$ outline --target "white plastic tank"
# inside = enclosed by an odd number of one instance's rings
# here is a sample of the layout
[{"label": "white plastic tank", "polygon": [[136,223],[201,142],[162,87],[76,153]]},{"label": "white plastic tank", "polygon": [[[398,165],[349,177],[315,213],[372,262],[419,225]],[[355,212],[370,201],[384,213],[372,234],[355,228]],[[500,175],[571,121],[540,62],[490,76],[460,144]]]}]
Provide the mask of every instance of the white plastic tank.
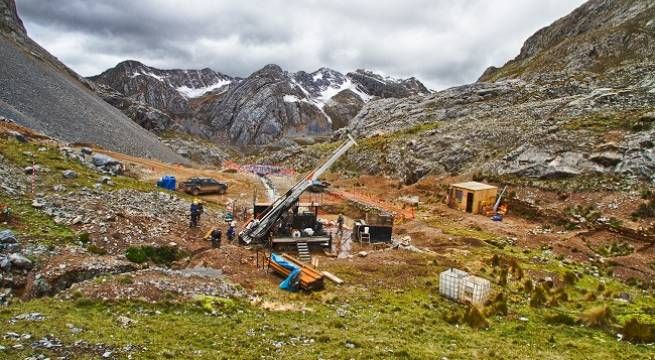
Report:
[{"label": "white plastic tank", "polygon": [[489,280],[479,277],[471,275],[464,271],[454,268],[450,268],[440,274],[439,290],[441,295],[451,299],[462,303],[467,302],[478,305],[482,305],[486,300],[489,295],[491,284]]}]

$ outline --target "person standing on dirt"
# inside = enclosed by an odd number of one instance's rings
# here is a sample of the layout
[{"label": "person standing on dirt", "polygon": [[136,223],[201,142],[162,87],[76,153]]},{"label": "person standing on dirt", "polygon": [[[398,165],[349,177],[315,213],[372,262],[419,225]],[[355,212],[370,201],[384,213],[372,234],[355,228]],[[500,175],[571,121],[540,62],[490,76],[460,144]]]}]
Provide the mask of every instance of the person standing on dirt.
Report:
[{"label": "person standing on dirt", "polygon": [[227,231],[227,237],[229,242],[233,242],[234,239],[236,234],[236,221],[232,220],[234,221],[230,222]]},{"label": "person standing on dirt", "polygon": [[212,246],[212,248],[220,248],[222,235],[222,231],[218,228],[214,228],[211,232],[210,234],[210,238]]},{"label": "person standing on dirt", "polygon": [[191,228],[196,227],[198,227],[200,218],[201,215],[204,211],[202,203],[198,198],[194,199],[190,207],[190,226]]},{"label": "person standing on dirt", "polygon": [[343,236],[344,217],[343,214],[340,213],[338,216],[337,221],[337,233],[339,236]]}]

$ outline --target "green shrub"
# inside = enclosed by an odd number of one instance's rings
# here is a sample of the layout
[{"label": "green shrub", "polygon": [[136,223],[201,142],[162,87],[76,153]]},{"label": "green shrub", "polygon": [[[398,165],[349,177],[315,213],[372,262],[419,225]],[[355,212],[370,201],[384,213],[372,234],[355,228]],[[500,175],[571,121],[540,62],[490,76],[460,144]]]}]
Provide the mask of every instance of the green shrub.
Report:
[{"label": "green shrub", "polygon": [[469,305],[469,306],[463,318],[464,322],[472,328],[477,329],[485,328],[489,327],[489,323],[483,313],[477,307],[473,305]]},{"label": "green shrub", "polygon": [[504,286],[503,287],[507,285],[508,272],[508,268],[504,266],[501,269],[498,282],[500,286]]},{"label": "green shrub", "polygon": [[537,286],[534,290],[533,294],[530,299],[530,306],[537,308],[538,307],[542,307],[547,301],[546,292],[542,286]]},{"label": "green shrub", "polygon": [[564,283],[571,285],[573,285],[577,282],[578,278],[576,274],[574,272],[570,271],[566,271],[563,277],[563,278]]},{"label": "green shrub", "polygon": [[631,254],[634,250],[633,246],[625,242],[613,242],[612,244],[602,247],[598,251],[598,253],[604,256],[608,257],[623,256]]},{"label": "green shrub", "polygon": [[79,234],[78,240],[83,244],[85,244],[89,243],[90,239],[90,234],[86,232]]},{"label": "green shrub", "polygon": [[523,288],[526,293],[531,293],[534,289],[534,285],[531,279],[527,279],[524,284]]},{"label": "green shrub", "polygon": [[94,244],[90,244],[87,248],[87,251],[93,254],[100,255],[107,255],[107,251],[105,249]]},{"label": "green shrub", "polygon": [[498,293],[493,300],[488,301],[485,308],[485,316],[492,316],[496,315],[505,316],[507,315],[509,311],[505,295],[502,293]]},{"label": "green shrub", "polygon": [[610,325],[613,319],[613,316],[610,309],[607,305],[602,305],[591,308],[587,310],[582,314],[580,319],[586,326],[591,327],[606,327]]},{"label": "green shrub", "polygon": [[599,293],[602,293],[606,288],[604,283],[600,282],[597,287],[596,291]]},{"label": "green shrub", "polygon": [[150,246],[142,246],[138,247],[131,247],[127,249],[126,255],[127,259],[133,262],[138,263],[152,262],[154,264],[171,266],[169,265],[187,255],[184,252],[179,250],[175,247],[169,246],[156,247]]},{"label": "green shrub", "polygon": [[137,263],[143,263],[147,261],[148,257],[143,247],[131,247],[127,249],[126,254],[126,258],[130,261]]},{"label": "green shrub", "polygon": [[566,325],[571,326],[576,324],[576,320],[571,316],[567,314],[561,313],[556,313],[558,314],[548,315],[544,319],[546,323],[553,325]]},{"label": "green shrub", "polygon": [[651,343],[655,342],[655,325],[642,323],[636,318],[632,318],[623,325],[621,332],[626,340],[635,343]]},{"label": "green shrub", "polygon": [[634,218],[655,218],[655,200],[651,199],[646,203],[642,203],[635,212],[631,213]]},{"label": "green shrub", "polygon": [[122,276],[118,278],[118,283],[122,284],[123,285],[130,285],[134,282],[132,277],[128,276]]}]

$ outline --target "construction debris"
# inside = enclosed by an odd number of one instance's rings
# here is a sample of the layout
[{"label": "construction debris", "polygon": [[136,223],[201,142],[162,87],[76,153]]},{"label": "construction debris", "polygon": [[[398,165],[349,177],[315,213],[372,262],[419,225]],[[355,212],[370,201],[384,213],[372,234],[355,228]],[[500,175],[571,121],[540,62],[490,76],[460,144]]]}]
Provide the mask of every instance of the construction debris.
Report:
[{"label": "construction debris", "polygon": [[398,249],[405,250],[413,252],[422,253],[433,253],[435,252],[427,248],[423,249],[419,248],[411,244],[411,238],[408,234],[398,239],[392,239],[391,249]]}]

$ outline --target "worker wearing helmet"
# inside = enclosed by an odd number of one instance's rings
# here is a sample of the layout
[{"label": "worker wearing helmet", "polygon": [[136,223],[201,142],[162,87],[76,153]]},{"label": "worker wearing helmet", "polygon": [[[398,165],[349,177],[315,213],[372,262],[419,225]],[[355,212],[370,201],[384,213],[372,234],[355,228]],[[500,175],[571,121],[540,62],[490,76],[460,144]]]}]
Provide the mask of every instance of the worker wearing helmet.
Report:
[{"label": "worker wearing helmet", "polygon": [[201,214],[205,211],[204,210],[202,202],[197,198],[195,198],[192,203],[190,207],[190,228],[198,227]]}]

